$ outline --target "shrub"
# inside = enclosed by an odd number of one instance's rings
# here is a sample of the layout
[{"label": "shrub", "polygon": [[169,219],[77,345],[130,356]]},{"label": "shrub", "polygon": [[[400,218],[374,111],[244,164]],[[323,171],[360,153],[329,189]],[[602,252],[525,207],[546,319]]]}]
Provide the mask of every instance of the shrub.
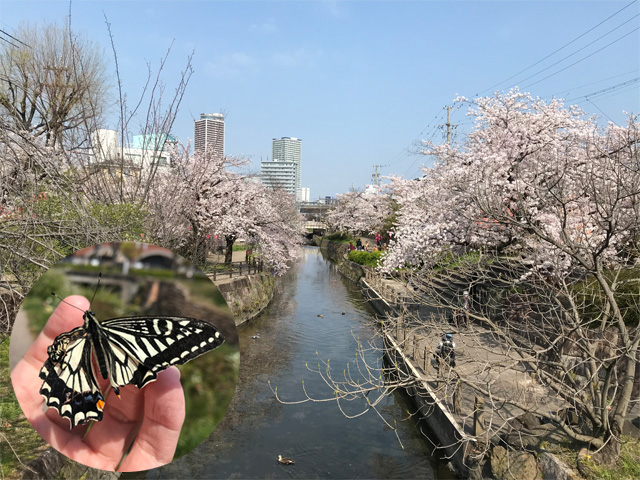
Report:
[{"label": "shrub", "polygon": [[364,251],[352,250],[349,254],[349,260],[350,260],[361,265],[374,267],[378,266],[379,261],[382,255],[381,251],[370,252]]}]

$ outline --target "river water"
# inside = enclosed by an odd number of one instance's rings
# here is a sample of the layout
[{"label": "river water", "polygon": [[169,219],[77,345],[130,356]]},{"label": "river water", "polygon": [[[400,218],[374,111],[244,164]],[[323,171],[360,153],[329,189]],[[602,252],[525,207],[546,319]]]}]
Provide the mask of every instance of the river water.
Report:
[{"label": "river water", "polygon": [[[299,261],[281,280],[271,303],[261,315],[239,329],[241,348],[241,371],[237,390],[229,410],[212,435],[198,448],[167,466],[148,472],[147,478],[443,478],[450,475],[434,457],[428,441],[420,431],[426,428],[407,415],[413,409],[404,394],[397,393],[386,398],[379,405],[379,413],[392,425],[396,425],[401,444],[392,431],[373,410],[355,419],[345,418],[334,401],[286,405],[278,402],[272,390],[276,388],[281,400],[292,401],[304,399],[303,382],[307,393],[318,398],[331,398],[332,391],[317,373],[310,372],[305,365],[316,367],[320,359],[330,359],[333,375],[340,380],[347,363],[353,368],[357,345],[355,337],[365,344],[375,333],[374,314],[356,287],[340,275],[334,264],[325,260],[317,247],[304,247]],[[364,400],[341,404],[347,414],[363,411]],[[278,454],[293,458],[296,463],[292,466],[281,466],[277,461]],[[371,351],[366,358],[374,366],[381,356],[380,351]]]}]

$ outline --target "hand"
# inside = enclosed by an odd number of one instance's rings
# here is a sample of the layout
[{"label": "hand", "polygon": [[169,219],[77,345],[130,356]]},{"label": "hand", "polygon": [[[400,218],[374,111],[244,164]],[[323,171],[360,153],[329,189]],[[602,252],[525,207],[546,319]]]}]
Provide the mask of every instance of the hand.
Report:
[{"label": "hand", "polygon": [[71,459],[91,467],[112,471],[116,469],[130,445],[135,442],[118,471],[134,471],[145,470],[166,464],[172,460],[185,416],[185,401],[178,369],[173,366],[159,373],[156,381],[149,384],[141,390],[132,385],[120,389],[120,400],[112,391],[109,382],[97,374],[105,402],[102,421],[94,423],[85,437],[88,424],[71,429],[69,420],[60,416],[55,408],[45,408],[44,397],[38,393],[43,382],[39,377],[39,372],[48,356],[47,347],[52,344],[56,336],[83,324],[83,312],[89,308],[89,301],[81,296],[71,296],[65,299],[68,304],[60,303],[34,343],[13,370],[11,376],[16,396],[29,422],[50,445]]}]

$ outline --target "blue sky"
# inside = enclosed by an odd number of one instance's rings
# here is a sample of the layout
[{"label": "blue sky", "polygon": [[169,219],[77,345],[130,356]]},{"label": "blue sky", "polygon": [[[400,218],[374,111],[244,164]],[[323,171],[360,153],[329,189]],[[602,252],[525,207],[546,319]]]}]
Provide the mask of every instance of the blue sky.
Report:
[{"label": "blue sky", "polygon": [[[443,141],[444,108],[459,94],[470,98],[519,85],[521,89],[543,98],[562,97],[605,120],[624,123],[623,111],[639,113],[640,41],[640,1],[446,1],[178,1],[75,1],[71,5],[73,29],[104,45],[106,58],[113,64],[104,15],[111,23],[125,89],[133,99],[141,90],[148,60],[155,67],[173,40],[173,48],[164,79],[168,90],[172,90],[189,54],[195,50],[193,75],[172,133],[184,142],[193,137],[193,121],[202,113],[226,112],[226,154],[250,156],[253,170],[258,172],[260,160],[271,156],[271,138],[286,136],[302,138],[302,185],[310,187],[312,200],[370,184],[374,165],[387,165],[378,169],[382,175],[397,174],[412,178],[429,158],[414,154],[420,139]],[[21,21],[64,20],[69,10],[69,2],[1,1],[0,6],[0,28],[11,34]],[[452,123],[458,123],[456,140],[461,140],[470,123],[461,109],[452,111]],[[628,4],[632,4],[608,20],[603,21]],[[547,59],[544,58],[571,42],[575,41]]]}]

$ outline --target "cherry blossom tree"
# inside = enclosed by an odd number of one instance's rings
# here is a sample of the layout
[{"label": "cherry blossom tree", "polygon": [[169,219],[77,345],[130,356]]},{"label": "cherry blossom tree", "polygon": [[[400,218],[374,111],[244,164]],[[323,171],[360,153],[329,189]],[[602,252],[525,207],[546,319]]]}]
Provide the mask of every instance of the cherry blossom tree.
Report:
[{"label": "cherry blossom tree", "polygon": [[391,196],[385,192],[380,192],[376,193],[363,191],[351,191],[338,196],[338,203],[328,212],[325,220],[331,228],[337,231],[341,231],[354,233],[371,234],[381,230],[386,218],[392,214],[392,205]]},{"label": "cherry blossom tree", "polygon": [[206,257],[207,237],[215,235],[225,240],[226,253],[225,262],[231,262],[231,254],[234,243],[238,238],[243,238],[255,244],[263,259],[282,275],[287,269],[287,263],[295,260],[302,230],[301,217],[297,211],[292,197],[283,191],[267,189],[263,184],[251,180],[238,173],[238,169],[247,165],[246,160],[212,155],[200,152],[190,153],[187,148],[174,157],[173,168],[159,174],[151,195],[152,223],[150,233],[151,237],[164,245],[171,245],[196,264],[204,264]]},{"label": "cherry blossom tree", "polygon": [[[410,181],[396,180],[395,193],[399,206],[393,240],[381,270],[388,273],[409,267],[418,300],[442,311],[460,309],[459,299],[444,296],[435,266],[457,265],[458,275],[477,291],[468,315],[498,338],[514,362],[521,362],[563,404],[576,411],[581,425],[571,425],[550,409],[535,409],[535,413],[558,423],[568,437],[601,450],[605,460],[618,457],[622,425],[633,400],[634,380],[638,380],[640,300],[635,284],[638,278],[638,235],[640,227],[640,167],[637,118],[630,116],[627,124],[600,126],[595,118],[588,118],[576,107],[565,107],[560,100],[544,102],[518,90],[472,101],[469,115],[475,118],[475,127],[460,147],[425,145],[425,153],[437,156],[436,166],[425,170],[422,178]],[[461,382],[483,395],[528,410],[520,400],[491,390],[491,382],[480,384],[476,378],[461,376]],[[500,276],[486,273],[501,264]]]}]

